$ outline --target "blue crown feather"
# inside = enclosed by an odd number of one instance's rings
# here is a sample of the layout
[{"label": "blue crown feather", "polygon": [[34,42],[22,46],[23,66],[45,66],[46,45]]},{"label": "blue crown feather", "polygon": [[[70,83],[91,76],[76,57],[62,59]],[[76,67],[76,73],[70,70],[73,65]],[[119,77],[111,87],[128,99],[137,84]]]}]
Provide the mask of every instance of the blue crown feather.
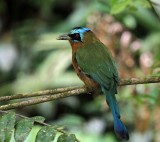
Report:
[{"label": "blue crown feather", "polygon": [[77,33],[82,33],[90,31],[90,29],[86,27],[76,27],[72,29],[70,33],[72,34]]},{"label": "blue crown feather", "polygon": [[[83,34],[86,32],[90,31],[90,29],[86,27],[76,27],[72,29],[69,34],[74,34],[78,33],[80,36],[82,41],[83,39]],[[78,42],[80,41],[74,40],[72,41],[77,42]]]}]

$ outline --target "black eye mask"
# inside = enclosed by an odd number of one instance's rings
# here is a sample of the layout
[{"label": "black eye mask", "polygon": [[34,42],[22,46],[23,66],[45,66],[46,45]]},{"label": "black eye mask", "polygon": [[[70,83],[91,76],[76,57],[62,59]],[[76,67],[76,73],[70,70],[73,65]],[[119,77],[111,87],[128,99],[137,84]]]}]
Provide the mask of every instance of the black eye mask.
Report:
[{"label": "black eye mask", "polygon": [[69,38],[70,36],[72,40],[82,41],[81,40],[81,38],[79,33],[75,33],[73,34],[69,34]]}]

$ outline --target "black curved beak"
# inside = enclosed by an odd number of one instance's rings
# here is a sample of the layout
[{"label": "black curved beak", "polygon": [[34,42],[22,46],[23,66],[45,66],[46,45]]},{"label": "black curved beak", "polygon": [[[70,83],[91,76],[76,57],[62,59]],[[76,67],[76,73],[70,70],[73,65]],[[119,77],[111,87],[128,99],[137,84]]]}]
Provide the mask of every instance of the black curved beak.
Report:
[{"label": "black curved beak", "polygon": [[68,34],[64,34],[66,35],[61,35],[56,39],[59,40],[70,40],[71,39]]}]

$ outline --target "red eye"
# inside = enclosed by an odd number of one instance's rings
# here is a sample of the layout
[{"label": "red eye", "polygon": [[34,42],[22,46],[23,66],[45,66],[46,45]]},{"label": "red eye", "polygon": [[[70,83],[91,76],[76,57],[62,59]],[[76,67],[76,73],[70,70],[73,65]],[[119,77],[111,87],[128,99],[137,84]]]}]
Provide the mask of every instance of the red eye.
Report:
[{"label": "red eye", "polygon": [[77,33],[75,34],[74,35],[74,39],[79,39],[79,34]]},{"label": "red eye", "polygon": [[81,37],[80,37],[79,33],[75,33],[73,34],[69,34],[69,35],[74,42],[74,40],[77,41],[81,41]]}]

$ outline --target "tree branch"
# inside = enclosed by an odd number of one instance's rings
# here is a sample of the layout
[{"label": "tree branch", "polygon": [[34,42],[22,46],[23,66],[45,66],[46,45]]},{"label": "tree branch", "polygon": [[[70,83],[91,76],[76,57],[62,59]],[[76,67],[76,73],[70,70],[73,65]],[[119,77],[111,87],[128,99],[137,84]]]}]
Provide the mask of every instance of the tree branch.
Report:
[{"label": "tree branch", "polygon": [[76,89],[79,87],[69,87],[67,88],[57,88],[53,90],[46,90],[40,91],[29,93],[18,94],[10,96],[4,96],[0,97],[0,103],[2,101],[6,101],[16,99],[26,98],[39,96],[43,96],[49,94],[55,94],[64,92]]},{"label": "tree branch", "polygon": [[[14,99],[18,99],[32,97],[36,97],[36,98],[28,100],[15,103],[13,103],[5,105],[0,106],[0,110],[7,110],[30,105],[37,104],[54,100],[71,96],[86,94],[90,93],[94,90],[93,89],[84,87],[72,87],[68,88],[60,88],[52,90],[48,90],[40,91],[32,93],[17,94],[17,95],[10,96],[6,96],[0,97],[0,101],[5,101]],[[119,86],[132,85],[139,84],[152,83],[156,83],[160,82],[160,76],[153,76],[151,77],[139,78],[121,79],[120,82]],[[40,97],[37,97],[38,96]]]},{"label": "tree branch", "polygon": [[159,83],[160,81],[160,76],[152,76],[148,77],[140,78],[135,78],[123,79],[121,80],[119,86],[131,85],[142,84],[157,83]]}]

